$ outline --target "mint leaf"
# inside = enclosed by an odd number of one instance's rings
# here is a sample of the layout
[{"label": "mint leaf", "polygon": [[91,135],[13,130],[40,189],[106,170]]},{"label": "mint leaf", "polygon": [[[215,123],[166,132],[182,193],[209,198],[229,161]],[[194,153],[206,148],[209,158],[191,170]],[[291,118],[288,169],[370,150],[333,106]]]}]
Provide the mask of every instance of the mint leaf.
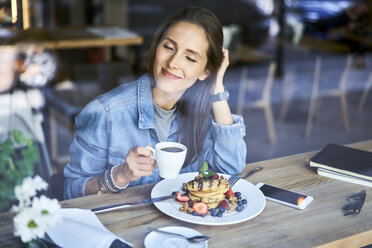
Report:
[{"label": "mint leaf", "polygon": [[208,173],[208,162],[204,162],[203,166],[202,167],[199,171],[200,174],[202,174],[203,178],[208,178],[212,176],[217,174],[217,173],[213,171],[209,171]]},{"label": "mint leaf", "polygon": [[199,171],[199,172],[203,174],[203,172],[207,172],[208,170],[208,162],[204,162],[203,166],[202,167]]},{"label": "mint leaf", "polygon": [[217,173],[213,171],[209,171],[207,175],[206,176],[204,175],[203,174],[204,178],[208,178],[214,175],[217,175]]}]

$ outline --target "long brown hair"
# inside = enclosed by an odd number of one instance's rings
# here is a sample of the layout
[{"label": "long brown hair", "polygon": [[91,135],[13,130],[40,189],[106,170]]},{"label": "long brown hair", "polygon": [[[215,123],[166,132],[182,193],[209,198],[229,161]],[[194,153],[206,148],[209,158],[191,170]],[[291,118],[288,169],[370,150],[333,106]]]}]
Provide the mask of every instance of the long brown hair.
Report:
[{"label": "long brown hair", "polygon": [[207,62],[205,70],[210,72],[208,78],[202,81],[197,80],[189,89],[188,88],[178,102],[178,108],[181,114],[180,120],[180,124],[178,132],[180,140],[188,149],[185,165],[195,161],[200,154],[204,143],[208,119],[211,113],[211,103],[210,96],[213,91],[217,72],[223,60],[222,46],[223,42],[223,36],[222,27],[216,16],[211,12],[203,8],[187,8],[183,9],[174,16],[163,23],[156,33],[147,57],[146,69],[149,75],[154,79],[154,62],[158,45],[163,36],[171,26],[180,22],[187,22],[198,25],[204,29],[209,44],[207,54]]}]

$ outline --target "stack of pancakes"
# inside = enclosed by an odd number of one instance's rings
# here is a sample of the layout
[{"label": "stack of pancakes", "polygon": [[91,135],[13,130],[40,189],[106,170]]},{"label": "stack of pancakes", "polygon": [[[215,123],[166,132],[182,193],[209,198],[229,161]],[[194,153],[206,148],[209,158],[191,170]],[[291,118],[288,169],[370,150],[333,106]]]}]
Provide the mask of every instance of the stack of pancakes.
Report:
[{"label": "stack of pancakes", "polygon": [[229,189],[229,185],[227,180],[221,175],[218,179],[204,178],[200,175],[193,180],[183,184],[183,190],[189,192],[188,196],[189,196],[190,200],[196,202],[203,202],[207,204],[209,209],[215,208],[219,205],[221,201],[225,199],[225,194]]}]

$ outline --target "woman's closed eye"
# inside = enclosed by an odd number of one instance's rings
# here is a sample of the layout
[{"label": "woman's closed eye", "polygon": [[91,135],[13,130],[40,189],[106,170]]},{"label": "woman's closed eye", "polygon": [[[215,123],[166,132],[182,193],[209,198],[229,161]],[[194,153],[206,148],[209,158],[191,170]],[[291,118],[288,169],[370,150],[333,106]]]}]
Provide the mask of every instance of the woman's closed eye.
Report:
[{"label": "woman's closed eye", "polygon": [[[173,46],[166,43],[162,45],[164,46],[163,47],[168,50],[172,52],[175,52],[176,50]],[[198,61],[194,58],[192,57],[194,56],[185,55],[185,58],[189,61],[195,63]]]},{"label": "woman's closed eye", "polygon": [[190,61],[196,63],[194,62],[198,62],[196,60],[188,56],[185,57]]},{"label": "woman's closed eye", "polygon": [[172,47],[166,44],[164,44],[163,47],[169,50],[173,51],[176,50]]}]

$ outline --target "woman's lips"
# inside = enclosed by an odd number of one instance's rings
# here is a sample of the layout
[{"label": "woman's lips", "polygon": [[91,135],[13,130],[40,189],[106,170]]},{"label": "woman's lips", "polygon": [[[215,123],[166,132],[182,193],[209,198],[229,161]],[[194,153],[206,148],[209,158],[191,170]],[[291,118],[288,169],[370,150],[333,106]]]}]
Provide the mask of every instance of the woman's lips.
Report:
[{"label": "woman's lips", "polygon": [[181,77],[179,77],[173,74],[167,70],[163,68],[161,68],[162,75],[170,79],[181,79]]}]

